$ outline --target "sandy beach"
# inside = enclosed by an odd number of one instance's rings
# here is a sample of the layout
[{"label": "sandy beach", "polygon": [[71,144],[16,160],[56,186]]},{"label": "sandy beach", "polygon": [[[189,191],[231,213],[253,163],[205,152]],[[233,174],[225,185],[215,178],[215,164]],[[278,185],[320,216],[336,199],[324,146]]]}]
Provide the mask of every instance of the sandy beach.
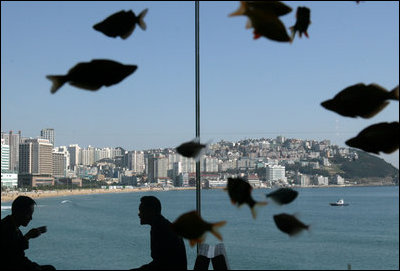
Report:
[{"label": "sandy beach", "polygon": [[[162,188],[127,188],[123,189],[85,189],[63,190],[44,191],[22,192],[15,191],[5,192],[1,192],[1,202],[8,202],[12,201],[17,197],[21,195],[28,196],[34,199],[52,197],[59,197],[75,195],[86,195],[90,194],[111,193],[122,193],[137,192],[160,191],[166,191]],[[194,187],[181,187],[177,188],[169,189],[170,190],[191,190],[196,188]]]}]

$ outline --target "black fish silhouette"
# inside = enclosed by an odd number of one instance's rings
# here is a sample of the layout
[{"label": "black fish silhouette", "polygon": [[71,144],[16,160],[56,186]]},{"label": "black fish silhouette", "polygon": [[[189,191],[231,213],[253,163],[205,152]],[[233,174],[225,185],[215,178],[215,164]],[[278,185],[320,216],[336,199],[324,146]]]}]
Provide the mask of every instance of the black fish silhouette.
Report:
[{"label": "black fish silhouette", "polygon": [[299,37],[301,38],[303,32],[308,39],[309,36],[307,32],[308,27],[311,23],[310,18],[310,9],[306,7],[299,7],[297,8],[296,17],[296,23],[291,28],[290,26],[291,34],[291,40],[293,41],[296,32],[298,31],[299,33]]},{"label": "black fish silhouette", "polygon": [[384,122],[375,124],[368,127],[363,130],[355,137],[350,139],[345,142],[348,146],[360,149],[369,152],[377,154],[381,151],[388,154],[396,151],[399,147],[399,122]]},{"label": "black fish silhouette", "polygon": [[222,221],[214,223],[209,223],[205,221],[200,217],[196,211],[192,211],[187,213],[183,214],[179,217],[172,223],[172,227],[175,232],[179,235],[189,240],[190,246],[194,246],[197,243],[201,243],[204,241],[206,232],[209,231],[214,235],[220,240],[222,240],[222,235],[216,230],[220,227],[225,225],[227,221]]},{"label": "black fish silhouette", "polygon": [[310,225],[306,225],[299,220],[293,215],[285,214],[287,213],[281,213],[283,214],[275,215],[273,216],[275,223],[279,230],[291,236],[295,235],[299,233],[303,230],[308,230]]},{"label": "black fish silhouette", "polygon": [[298,192],[290,188],[279,188],[279,189],[268,194],[265,196],[271,198],[277,203],[282,205],[283,204],[287,204],[291,202],[297,197],[298,193]]},{"label": "black fish silhouette", "polygon": [[118,83],[131,74],[137,69],[137,65],[125,65],[112,60],[100,59],[79,63],[69,70],[66,75],[48,75],[47,78],[53,82],[53,85],[51,89],[52,94],[56,92],[63,84],[67,82],[76,87],[88,90],[95,91],[104,86],[110,86]]},{"label": "black fish silhouette", "polygon": [[252,188],[250,184],[241,178],[228,178],[227,188],[224,190],[227,190],[232,203],[233,204],[238,205],[239,208],[242,204],[248,204],[251,210],[252,215],[254,219],[256,218],[257,214],[256,210],[256,206],[263,206],[267,205],[267,202],[257,202],[252,198],[251,194]]},{"label": "black fish silhouette", "polygon": [[177,152],[183,156],[190,158],[198,159],[200,154],[201,154],[202,149],[203,149],[208,145],[204,144],[200,144],[198,138],[188,142],[183,143],[179,146],[176,148]]},{"label": "black fish silhouette", "polygon": [[292,10],[292,8],[286,5],[280,1],[240,1],[240,6],[238,10],[230,14],[229,16],[241,15],[245,15],[247,9],[257,10],[262,11],[267,13],[271,13],[278,17],[290,13]]},{"label": "black fish silhouette", "polygon": [[340,92],[332,99],[322,102],[321,105],[325,108],[344,116],[353,117],[359,116],[365,118],[370,118],[374,116],[389,104],[388,99],[399,100],[399,90],[398,86],[389,92],[384,88],[376,84],[366,85],[362,83],[356,84],[346,88]]},{"label": "black fish silhouette", "polygon": [[251,23],[247,23],[246,28],[254,27],[254,40],[262,36],[263,36],[269,39],[277,41],[284,42],[290,41],[290,37],[288,35],[285,27],[278,17],[291,11],[291,8],[279,2],[272,2],[264,1],[263,3],[259,3],[254,1],[251,2],[241,1],[240,6],[238,10],[228,15],[230,16],[245,15],[249,18],[250,22]]},{"label": "black fish silhouette", "polygon": [[111,15],[101,22],[94,25],[93,28],[98,31],[99,31],[108,36],[114,38],[119,36],[123,39],[127,38],[131,35],[135,28],[136,24],[138,24],[142,30],[146,30],[146,25],[143,19],[149,9],[144,9],[137,17],[132,10],[126,11],[122,10],[116,13]]}]

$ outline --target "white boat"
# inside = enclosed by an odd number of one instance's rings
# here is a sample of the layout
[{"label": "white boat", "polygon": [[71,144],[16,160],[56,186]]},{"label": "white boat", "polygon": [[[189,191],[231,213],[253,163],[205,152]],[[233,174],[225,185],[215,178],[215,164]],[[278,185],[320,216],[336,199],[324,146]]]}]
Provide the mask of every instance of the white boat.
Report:
[{"label": "white boat", "polygon": [[348,203],[344,203],[344,200],[342,199],[340,199],[334,203],[330,203],[331,206],[346,206],[350,205]]}]

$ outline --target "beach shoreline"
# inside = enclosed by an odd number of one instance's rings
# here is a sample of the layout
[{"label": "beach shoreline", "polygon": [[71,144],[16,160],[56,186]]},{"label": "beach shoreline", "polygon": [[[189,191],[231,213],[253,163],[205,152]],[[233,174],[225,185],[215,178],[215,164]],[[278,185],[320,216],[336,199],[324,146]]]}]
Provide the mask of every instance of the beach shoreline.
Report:
[{"label": "beach shoreline", "polygon": [[[80,195],[100,194],[111,193],[128,193],[139,192],[162,191],[169,191],[192,190],[196,190],[196,187],[176,187],[172,188],[152,187],[137,187],[133,188],[128,188],[106,189],[102,188],[90,189],[84,189],[62,190],[41,190],[26,192],[15,191],[1,192],[1,203],[5,203],[13,201],[17,197],[22,195],[24,196],[28,196],[34,199],[42,198],[55,197],[60,197]],[[373,185],[363,184],[353,185],[345,184],[343,185],[323,185],[301,186],[296,186],[290,187],[295,189],[300,188],[337,188],[342,187],[377,186],[396,186],[394,185]],[[278,187],[261,187],[256,189],[274,189]],[[213,187],[212,189],[222,189],[225,187]]]},{"label": "beach shoreline", "polygon": [[4,203],[13,201],[16,197],[21,196],[27,196],[33,199],[55,197],[60,197],[80,195],[100,194],[111,193],[122,193],[143,192],[158,191],[181,190],[195,190],[195,187],[182,187],[170,189],[156,188],[145,188],[140,187],[136,188],[112,189],[104,189],[100,188],[92,189],[84,189],[62,190],[39,191],[21,192],[17,191],[3,192],[1,194],[1,202]]}]

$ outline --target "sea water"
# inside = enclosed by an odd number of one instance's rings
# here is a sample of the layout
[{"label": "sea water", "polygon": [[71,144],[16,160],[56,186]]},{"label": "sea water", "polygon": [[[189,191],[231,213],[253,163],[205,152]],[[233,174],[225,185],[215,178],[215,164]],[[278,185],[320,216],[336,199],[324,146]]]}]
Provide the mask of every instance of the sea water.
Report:
[{"label": "sea water", "polygon": [[[399,187],[347,187],[345,188],[297,188],[299,195],[291,204],[280,206],[269,201],[267,206],[259,208],[257,218],[253,219],[249,208],[246,204],[239,208],[231,204],[227,193],[222,190],[201,190],[201,212],[203,219],[209,222],[227,221],[226,225],[220,228],[229,264],[231,269],[278,269],[282,270],[295,269],[347,269],[349,265],[354,269],[399,269]],[[26,228],[20,227],[24,234],[31,228],[46,225],[48,231],[39,237],[30,241],[30,247],[26,252],[27,257],[40,264],[52,264],[58,269],[128,269],[138,267],[151,261],[150,252],[150,225],[139,225],[138,208],[142,196],[153,195],[159,198],[162,204],[162,214],[172,222],[180,215],[196,208],[196,195],[195,190],[182,191],[142,192],[82,195],[38,199],[32,221]],[[273,220],[273,215],[281,213],[296,214],[299,219],[311,227],[293,238],[278,230]],[[190,248],[189,243],[185,240],[189,269],[193,269],[196,256],[196,246]],[[269,189],[255,189],[252,194],[255,201],[266,201],[265,194],[273,191]],[[11,213],[10,202],[2,203],[1,218]],[[205,242],[213,245],[221,242],[208,232]],[[335,202],[342,197],[349,206],[330,206],[329,202]]]}]

